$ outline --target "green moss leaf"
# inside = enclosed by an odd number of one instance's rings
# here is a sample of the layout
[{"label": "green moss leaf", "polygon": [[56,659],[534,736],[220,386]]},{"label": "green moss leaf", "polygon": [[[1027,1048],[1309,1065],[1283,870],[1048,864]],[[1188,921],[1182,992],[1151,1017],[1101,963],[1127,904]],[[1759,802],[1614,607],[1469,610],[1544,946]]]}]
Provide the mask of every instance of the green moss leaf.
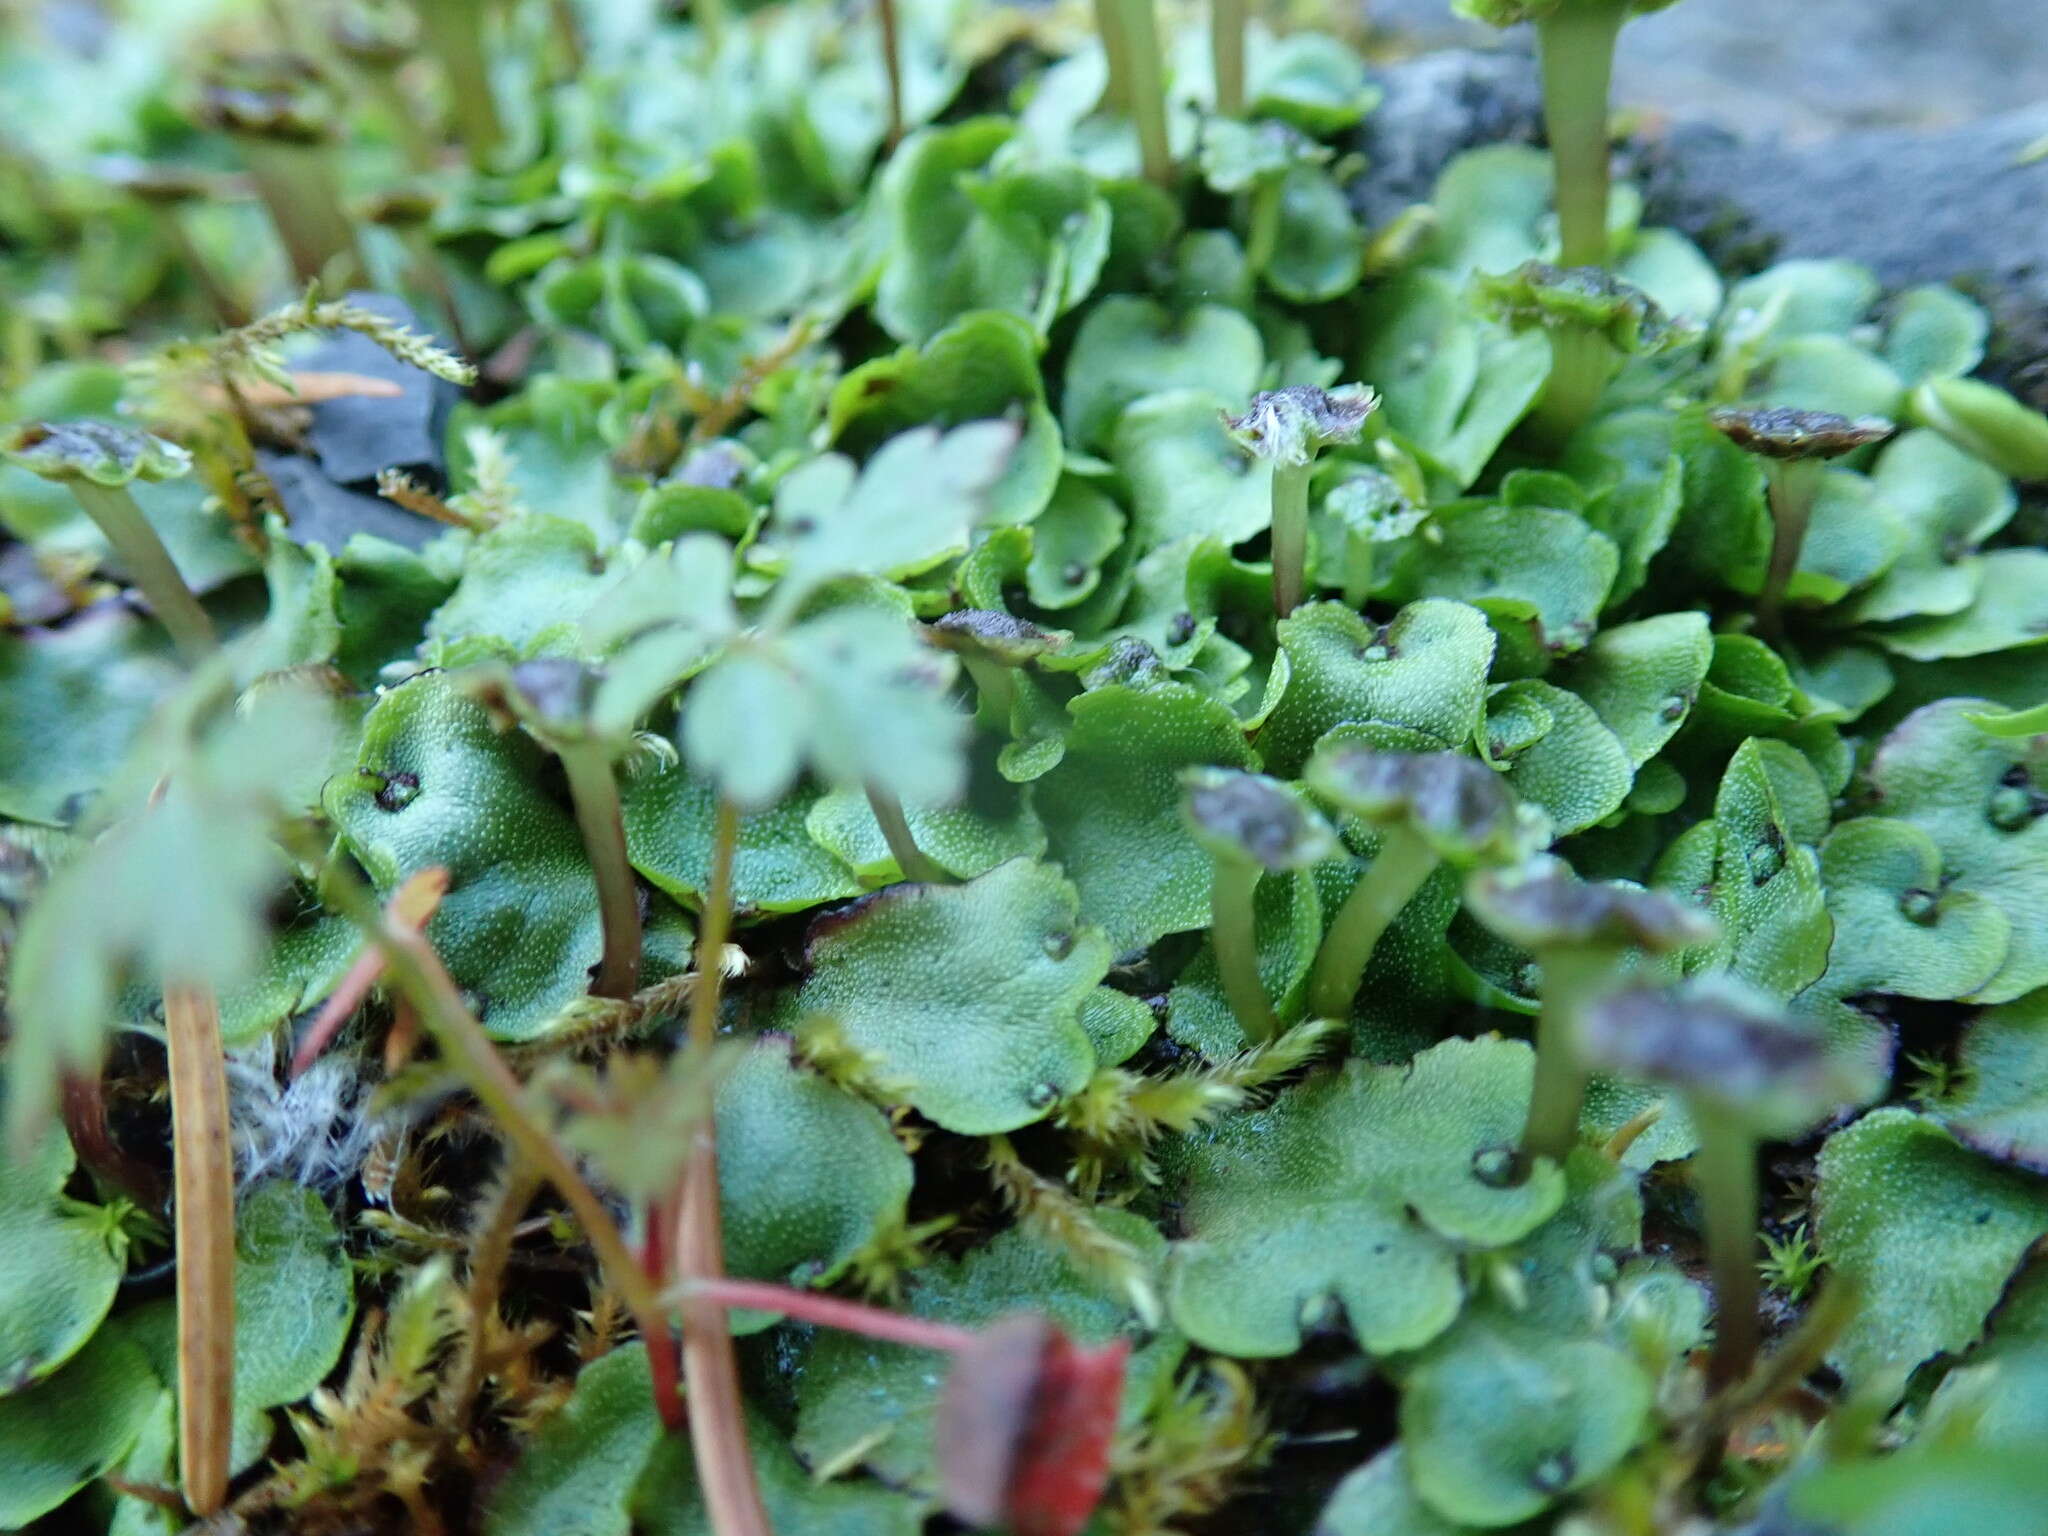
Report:
[{"label": "green moss leaf", "polygon": [[872,451],[891,435],[922,426],[957,427],[973,421],[1012,417],[1023,420],[1023,433],[1000,479],[987,491],[987,518],[997,524],[1029,522],[1045,508],[1061,471],[1061,431],[1047,406],[1039,365],[1039,341],[1025,320],[1004,312],[979,312],[962,316],[918,347],[879,357],[851,371],[832,391],[827,423],[838,445],[856,455]]},{"label": "green moss leaf", "polygon": [[58,1373],[24,1391],[0,1399],[0,1526],[19,1530],[60,1505],[81,1487],[118,1465],[143,1428],[164,1390],[144,1353],[118,1330],[103,1330]]},{"label": "green moss leaf", "polygon": [[2029,1247],[2048,1231],[2048,1197],[2035,1177],[1999,1167],[1961,1145],[1937,1121],[1893,1107],[1875,1112],[1828,1139],[1818,1159],[1814,1214],[1819,1250],[1839,1276],[1858,1287],[1862,1304],[1827,1358],[1852,1386],[1897,1390],[1917,1364],[1942,1351],[1959,1352],[1972,1343]]},{"label": "green moss leaf", "polygon": [[1224,423],[1225,412],[1242,404],[1208,391],[1183,389],[1147,396],[1128,407],[1116,421],[1111,457],[1131,489],[1132,537],[1140,553],[1182,540],[1209,537],[1234,545],[1267,528],[1271,518],[1271,467],[1234,443]]},{"label": "green moss leaf", "polygon": [[1083,922],[1074,887],[1051,867],[1019,858],[959,887],[897,885],[812,926],[807,952],[809,975],[795,998],[799,1011],[833,1017],[853,1045],[875,1058],[877,1073],[892,1091],[946,1128],[976,1135],[1004,1131],[1036,1120],[1085,1082],[1095,1063],[1077,1013],[1106,971],[1111,953],[1101,934]]},{"label": "green moss leaf", "polygon": [[1194,1341],[1222,1353],[1259,1357],[1289,1354],[1299,1348],[1306,1328],[1340,1303],[1350,1328],[1370,1353],[1416,1348],[1440,1334],[1458,1314],[1463,1296],[1457,1253],[1462,1246],[1495,1246],[1516,1240],[1554,1213],[1565,1195],[1563,1174],[1544,1164],[1520,1187],[1490,1187],[1473,1172],[1477,1153],[1513,1145],[1525,1116],[1533,1058],[1524,1044],[1497,1040],[1444,1042],[1399,1068],[1356,1061],[1290,1089],[1268,1107],[1236,1116],[1167,1148],[1163,1160],[1182,1207],[1183,1239],[1175,1244],[1166,1280],[1169,1315]]},{"label": "green moss leaf", "polygon": [[1430,597],[1408,605],[1385,627],[1377,627],[1338,602],[1306,604],[1279,625],[1280,643],[1292,664],[1285,690],[1258,737],[1258,746],[1269,771],[1284,775],[1298,770],[1319,738],[1340,723],[1374,723],[1400,727],[1429,736],[1437,747],[1458,749],[1471,741],[1483,721],[1487,671],[1496,641],[1481,611],[1463,603]]},{"label": "green moss leaf", "polygon": [[912,1177],[910,1160],[879,1110],[793,1063],[787,1040],[769,1036],[754,1042],[718,1086],[716,1106],[726,1264],[733,1275],[801,1284],[830,1281],[865,1244],[903,1223]]},{"label": "green moss leaf", "polygon": [[1265,348],[1256,326],[1237,310],[1204,303],[1178,314],[1153,300],[1116,294],[1091,307],[1078,329],[1066,365],[1062,415],[1069,441],[1077,448],[1100,452],[1110,447],[1118,419],[1126,407],[1143,396],[1182,389],[1203,391],[1235,406],[1257,389],[1265,362]]},{"label": "green moss leaf", "polygon": [[0,633],[0,817],[61,827],[78,821],[126,756],[152,709],[175,688],[179,673],[152,625],[116,607],[83,615],[59,630]]},{"label": "green moss leaf", "polygon": [[[821,798],[818,790],[800,787],[765,809],[741,815],[733,864],[733,899],[740,916],[798,911],[860,894],[861,885],[853,871],[810,836],[806,816]],[[677,765],[627,778],[623,786],[623,814],[630,858],[641,875],[688,907],[700,907],[710,874],[717,796],[706,782]]]},{"label": "green moss leaf", "polygon": [[1915,710],[1882,744],[1870,769],[1881,811],[1921,827],[1940,848],[1945,889],[1977,894],[2002,909],[2012,924],[2012,940],[2002,967],[1973,997],[1982,1002],[2007,1002],[2048,984],[2048,934],[2037,918],[2048,906],[2048,759],[2037,738],[1992,738],[1970,723],[1969,714],[1985,708],[1981,701],[1947,700]]},{"label": "green moss leaf", "polygon": [[107,1314],[125,1268],[127,1240],[112,1213],[62,1194],[76,1162],[67,1136],[52,1127],[26,1155],[0,1160],[0,1397],[43,1379],[78,1352]]},{"label": "green moss leaf", "polygon": [[499,732],[487,710],[448,676],[428,673],[386,693],[366,718],[355,771],[330,781],[323,801],[345,843],[385,897],[416,871],[438,865],[448,870],[451,888],[426,932],[457,981],[469,994],[487,1030],[500,1039],[527,1039],[586,989],[602,947],[595,882],[572,818],[540,788],[541,755],[525,735]]},{"label": "green moss leaf", "polygon": [[1047,830],[1049,850],[1079,890],[1081,919],[1102,929],[1116,955],[1142,948],[1166,934],[1202,927],[1209,921],[1210,858],[1190,837],[1181,818],[1180,770],[1199,765],[1255,766],[1242,731],[1229,711],[1191,687],[1175,684],[1142,689],[1117,684],[1082,694],[1068,706],[1074,725],[1063,764],[1038,783],[1034,802]]},{"label": "green moss leaf", "polygon": [[1633,766],[1640,767],[1663,749],[1683,724],[1706,676],[1712,657],[1712,639],[1706,615],[1694,611],[1660,615],[1603,630],[1562,679],[1620,740]]}]

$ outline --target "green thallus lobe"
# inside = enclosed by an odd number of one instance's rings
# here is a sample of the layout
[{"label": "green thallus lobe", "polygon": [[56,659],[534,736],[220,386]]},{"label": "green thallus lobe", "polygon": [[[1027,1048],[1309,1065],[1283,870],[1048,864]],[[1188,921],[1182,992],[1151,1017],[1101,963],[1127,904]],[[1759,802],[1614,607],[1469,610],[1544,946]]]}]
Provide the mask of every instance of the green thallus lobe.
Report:
[{"label": "green thallus lobe", "polygon": [[1271,527],[1274,607],[1280,618],[1289,615],[1302,601],[1306,584],[1309,483],[1316,455],[1326,445],[1356,442],[1379,401],[1373,390],[1356,385],[1329,392],[1313,386],[1294,386],[1255,395],[1244,415],[1224,418],[1233,437],[1244,449],[1272,464]]},{"label": "green thallus lobe", "polygon": [[1412,502],[1395,477],[1379,469],[1364,468],[1352,472],[1329,491],[1323,504],[1327,515],[1343,533],[1342,578],[1344,603],[1363,612],[1375,582],[1376,545],[1409,537],[1427,521],[1428,511]]},{"label": "green thallus lobe", "polygon": [[1195,838],[1214,858],[1211,931],[1224,993],[1247,1038],[1254,1043],[1269,1041],[1280,1033],[1281,1023],[1258,973],[1254,896],[1261,875],[1304,869],[1341,851],[1331,826],[1279,782],[1261,775],[1219,768],[1196,768],[1183,773],[1185,815]]},{"label": "green thallus lobe", "polygon": [[158,481],[180,477],[190,469],[190,457],[182,448],[135,428],[93,421],[19,423],[0,438],[0,455],[45,479],[68,485],[82,508],[101,530],[121,565],[147,600],[188,661],[212,651],[216,640],[211,619],[186,585],[172,558],[127,488],[134,480]]},{"label": "green thallus lobe", "polygon": [[1768,640],[1782,638],[1783,604],[1790,581],[1796,571],[1815,502],[1824,483],[1824,462],[1885,439],[1896,429],[1891,421],[1875,416],[1848,418],[1834,413],[1775,408],[1719,408],[1710,413],[1710,423],[1743,450],[1765,459],[1773,533],[1769,562],[1757,606],[1757,628]]},{"label": "green thallus lobe", "polygon": [[1539,812],[1518,805],[1497,771],[1460,753],[1387,753],[1353,742],[1336,741],[1320,746],[1306,769],[1306,780],[1329,804],[1374,826],[1380,838],[1379,852],[1332,921],[1311,971],[1307,1004],[1312,1016],[1348,1018],[1362,977],[1382,934],[1441,862],[1461,868],[1521,859],[1548,840],[1548,824]]},{"label": "green thallus lobe", "polygon": [[1518,868],[1479,874],[1468,886],[1467,905],[1496,934],[1533,954],[1542,968],[1542,998],[1536,1037],[1536,1073],[1517,1166],[1524,1173],[1537,1157],[1561,1163],[1577,1143],[1588,1068],[1580,1038],[1587,1009],[1613,989],[1629,952],[1660,954],[1710,941],[1719,929],[1707,914],[1665,893],[1617,883],[1582,882],[1563,861],[1546,857]]},{"label": "green thallus lobe", "polygon": [[1586,1011],[1581,1040],[1590,1061],[1623,1076],[1668,1085],[1684,1099],[1701,1140],[1693,1174],[1704,1204],[1706,1233],[1717,1304],[1716,1336],[1709,1368],[1709,1386],[1722,1389],[1748,1376],[1761,1339],[1755,1254],[1758,1195],[1756,1160],[1758,1141],[1798,1135],[1835,1107],[1839,1089],[1817,1032],[1788,1016],[1772,999],[1724,974],[1715,974],[1667,990],[1629,989],[1612,993]]}]

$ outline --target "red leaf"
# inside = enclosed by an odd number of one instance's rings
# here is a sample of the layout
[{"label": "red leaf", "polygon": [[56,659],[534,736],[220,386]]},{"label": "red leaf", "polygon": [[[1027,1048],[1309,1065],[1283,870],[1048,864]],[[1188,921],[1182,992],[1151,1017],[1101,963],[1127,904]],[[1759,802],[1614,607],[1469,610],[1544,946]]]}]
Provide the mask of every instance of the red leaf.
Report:
[{"label": "red leaf", "polygon": [[1006,1525],[1014,1536],[1077,1536],[1093,1512],[1106,1485],[1129,1345],[1124,1339],[1096,1349],[1079,1346],[1042,1316],[1022,1314],[998,1321],[957,1352],[941,1398],[935,1441],[944,1501],[956,1518],[980,1526]]}]

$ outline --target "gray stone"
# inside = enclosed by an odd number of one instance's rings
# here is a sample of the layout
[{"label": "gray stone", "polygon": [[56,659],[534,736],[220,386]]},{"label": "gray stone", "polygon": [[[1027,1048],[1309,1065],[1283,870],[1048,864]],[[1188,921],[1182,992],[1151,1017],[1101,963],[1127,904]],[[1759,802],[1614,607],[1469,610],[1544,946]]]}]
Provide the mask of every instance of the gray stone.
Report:
[{"label": "gray stone", "polygon": [[1748,142],[1711,127],[1679,130],[1641,150],[1638,163],[1650,220],[1683,228],[1721,265],[1735,271],[1790,257],[1841,257],[1864,263],[1890,288],[1948,281],[1985,304],[1995,321],[1990,372],[2037,405],[2048,405],[2048,158],[2025,159],[2024,152],[2048,138],[2048,105],[1950,129],[1848,131],[1815,145]]},{"label": "gray stone", "polygon": [[[462,392],[455,386],[395,358],[370,339],[351,332],[338,332],[292,359],[297,370],[353,373],[398,384],[402,393],[395,397],[350,396],[324,401],[312,407],[308,442],[329,478],[342,485],[371,485],[384,468],[399,468],[438,486],[445,472],[444,437],[448,416]],[[399,300],[382,294],[358,292],[347,295],[351,303],[420,330],[418,318]]]},{"label": "gray stone", "polygon": [[[2042,0],[1778,0],[1680,0],[1679,4],[1629,23],[1617,51],[1616,104],[1670,121],[1714,123],[1748,135],[1810,140],[1847,128],[1957,125],[2048,99],[2048,49],[2041,46]],[[1366,17],[1401,45],[1482,47],[1499,37],[1514,43],[1527,32],[1500,34],[1454,17],[1448,0],[1363,0]]]},{"label": "gray stone", "polygon": [[[1741,273],[1789,257],[1837,257],[1864,263],[1890,288],[1948,281],[1987,305],[1996,326],[1987,373],[2039,406],[2048,407],[2048,156],[2026,154],[2048,139],[2048,106],[2035,106],[1959,127],[1850,129],[1816,142],[1745,138],[1710,124],[1690,124],[1640,137],[1623,150],[1620,171],[1645,189],[1647,222],[1675,226],[1694,238],[1725,271]],[[1351,189],[1354,205],[1370,227],[1427,196],[1444,161],[1476,143],[1540,139],[1539,93],[1533,60],[1525,52],[1496,48],[1435,53],[1387,67],[1380,74],[1387,100],[1363,128],[1360,144],[1372,162]]]},{"label": "gray stone", "polygon": [[318,544],[338,554],[356,532],[364,533],[416,550],[442,530],[443,525],[408,511],[389,501],[336,484],[313,459],[300,455],[258,450],[256,462],[275,488],[293,538],[303,544]]},{"label": "gray stone", "polygon": [[1526,52],[1457,50],[1419,56],[1378,73],[1385,98],[1363,123],[1359,145],[1370,161],[1367,171],[1350,189],[1355,210],[1368,229],[1378,228],[1411,204],[1429,201],[1438,172],[1456,153],[1483,144],[1512,141],[1534,142],[1541,138],[1541,94],[1532,58]]}]

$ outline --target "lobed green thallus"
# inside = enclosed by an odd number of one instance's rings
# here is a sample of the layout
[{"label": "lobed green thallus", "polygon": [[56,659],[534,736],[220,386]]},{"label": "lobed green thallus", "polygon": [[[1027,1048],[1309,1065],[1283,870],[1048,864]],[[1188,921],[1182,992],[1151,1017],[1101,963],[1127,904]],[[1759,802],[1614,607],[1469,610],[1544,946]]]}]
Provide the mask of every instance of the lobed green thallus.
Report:
[{"label": "lobed green thallus", "polygon": [[[0,1211],[0,1528],[157,1530],[197,1507],[260,1529],[922,1534],[948,1515],[1033,1536],[1248,1529],[1340,1535],[1815,1529],[1836,1536],[2036,1536],[2048,1391],[2048,546],[2048,416],[1974,372],[2013,344],[1954,286],[1887,292],[1861,267],[1807,259],[1731,274],[1609,182],[1608,75],[1628,0],[1468,0],[1462,11],[1538,30],[1549,141],[1474,146],[1386,223],[1377,77],[1303,13],[1099,0],[1093,39],[1065,12],[898,0],[883,8],[401,0],[225,9],[104,10],[90,58],[59,27],[7,33],[15,111],[0,179],[0,411],[0,946],[7,958]],[[437,378],[334,371],[310,348],[344,331]],[[343,281],[406,300],[417,326],[328,294]]]}]

